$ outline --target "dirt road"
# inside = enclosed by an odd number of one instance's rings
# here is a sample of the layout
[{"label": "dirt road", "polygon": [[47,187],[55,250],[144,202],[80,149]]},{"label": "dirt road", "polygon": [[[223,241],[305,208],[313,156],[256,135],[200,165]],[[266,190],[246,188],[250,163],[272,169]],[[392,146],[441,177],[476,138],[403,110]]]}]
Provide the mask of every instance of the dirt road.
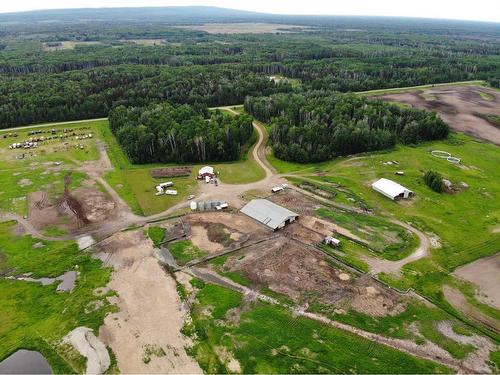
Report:
[{"label": "dirt road", "polygon": [[295,316],[302,316],[357,335],[369,340],[407,353],[411,355],[436,362],[450,367],[459,372],[466,373],[471,373],[478,372],[473,368],[469,367],[453,357],[446,351],[435,344],[428,341],[422,345],[417,344],[411,340],[407,340],[392,338],[370,332],[342,323],[327,318],[318,314],[305,311],[305,309],[300,307],[292,307],[277,300],[247,287],[235,283],[231,280],[221,276],[215,272],[205,269],[195,269],[183,271],[190,273],[194,276],[200,278],[206,282],[219,285],[234,290],[247,296],[246,300],[253,300],[257,299],[268,303],[281,306],[291,310]]},{"label": "dirt road", "polygon": [[393,223],[402,227],[415,234],[419,239],[419,245],[415,251],[408,256],[398,261],[393,261],[367,256],[363,256],[363,260],[367,262],[370,267],[370,273],[374,275],[381,273],[389,273],[399,275],[403,266],[410,263],[430,255],[431,243],[427,235],[408,224],[399,220],[393,219],[388,219]]},{"label": "dirt road", "polygon": [[150,240],[145,237],[141,230],[117,233],[99,245],[102,250],[99,257],[115,268],[109,288],[116,291],[118,296],[113,299],[119,308],[118,312],[109,314],[100,330],[99,338],[107,345],[111,347],[116,356],[119,368],[122,373],[183,373],[196,374],[202,372],[196,361],[187,354],[185,348],[192,344],[181,333],[185,317],[181,309],[181,302],[177,292],[175,280],[161,266],[153,255],[153,246]]}]

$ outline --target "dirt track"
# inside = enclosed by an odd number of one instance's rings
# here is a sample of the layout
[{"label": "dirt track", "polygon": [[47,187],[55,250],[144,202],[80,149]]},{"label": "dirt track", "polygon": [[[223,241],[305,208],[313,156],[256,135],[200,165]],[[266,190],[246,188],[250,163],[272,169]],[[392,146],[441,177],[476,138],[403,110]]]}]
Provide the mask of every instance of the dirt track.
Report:
[{"label": "dirt track", "polygon": [[[111,348],[116,355],[121,373],[202,373],[195,360],[187,355],[185,349],[191,343],[180,333],[184,323],[184,316],[180,308],[181,304],[174,279],[163,269],[153,255],[153,247],[151,241],[145,238],[141,230],[117,234],[100,244],[102,251],[100,256],[115,268],[109,288],[118,292],[115,301],[120,310],[106,317],[104,326],[100,329],[100,339]],[[158,351],[163,349],[164,355],[152,356],[150,363],[145,363],[146,348],[154,348]]]},{"label": "dirt track", "polygon": [[253,300],[258,299],[262,301],[276,305],[280,305],[285,307],[291,309],[295,316],[303,316],[319,322],[357,335],[374,342],[385,345],[418,357],[434,361],[450,367],[461,373],[473,373],[478,371],[461,363],[460,361],[454,358],[447,352],[435,344],[427,341],[424,345],[419,345],[414,342],[415,341],[391,338],[380,335],[357,328],[349,325],[332,320],[318,314],[305,311],[305,309],[300,307],[291,307],[282,303],[271,297],[262,294],[254,290],[236,283],[210,270],[203,269],[201,272],[197,270],[193,270],[192,274],[208,282],[217,284],[227,288],[230,288],[247,296],[246,300]]},{"label": "dirt track", "polygon": [[403,266],[407,264],[428,256],[430,254],[431,242],[426,234],[408,224],[398,220],[390,219],[391,222],[395,224],[403,227],[418,236],[419,240],[419,245],[416,250],[406,257],[398,261],[391,261],[374,257],[364,256],[363,259],[367,262],[370,267],[370,273],[375,275],[383,272],[386,273],[399,274]]}]

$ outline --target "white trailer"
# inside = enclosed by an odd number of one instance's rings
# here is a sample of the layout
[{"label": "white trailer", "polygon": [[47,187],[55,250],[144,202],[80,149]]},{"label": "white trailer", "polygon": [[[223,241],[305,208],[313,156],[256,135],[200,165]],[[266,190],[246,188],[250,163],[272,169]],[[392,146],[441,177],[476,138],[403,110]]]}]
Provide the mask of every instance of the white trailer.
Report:
[{"label": "white trailer", "polygon": [[167,195],[178,195],[178,192],[175,190],[166,190],[165,193]]},{"label": "white trailer", "polygon": [[215,210],[220,210],[225,209],[229,207],[228,203],[223,203],[221,204],[220,204],[215,207],[217,209]]},{"label": "white trailer", "polygon": [[326,238],[325,236],[325,244],[334,246],[336,247],[340,245],[340,240],[337,239],[331,236],[327,236]]}]

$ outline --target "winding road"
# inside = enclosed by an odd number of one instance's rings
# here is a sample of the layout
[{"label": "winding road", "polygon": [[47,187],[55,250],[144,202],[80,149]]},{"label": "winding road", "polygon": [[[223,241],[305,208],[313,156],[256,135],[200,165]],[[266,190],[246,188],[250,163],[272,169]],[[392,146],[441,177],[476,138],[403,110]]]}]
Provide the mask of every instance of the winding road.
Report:
[{"label": "winding road", "polygon": [[[17,220],[25,229],[27,233],[37,238],[53,241],[64,241],[78,238],[85,235],[93,235],[103,238],[128,227],[140,225],[167,217],[180,210],[189,206],[189,202],[182,202],[160,213],[148,216],[139,216],[133,213],[128,205],[103,177],[106,172],[114,169],[107,153],[106,145],[98,141],[97,146],[101,157],[96,161],[82,163],[75,161],[76,170],[87,173],[90,177],[102,185],[115,202],[115,218],[98,225],[90,225],[74,235],[55,237],[45,235],[31,225],[29,221],[19,215],[11,213],[0,215],[0,218],[8,220]],[[286,182],[285,178],[293,175],[286,174],[278,174],[266,158],[266,151],[268,138],[266,129],[259,123],[253,120],[253,126],[257,131],[258,139],[252,150],[251,156],[255,161],[265,172],[265,177],[261,180],[253,183],[243,184],[228,184],[221,181],[217,189],[211,184],[200,184],[200,190],[199,199],[218,199],[225,200],[235,207],[240,207],[245,203],[241,196],[245,191],[258,190],[269,191],[272,187]],[[384,272],[395,274],[399,274],[402,267],[407,264],[427,256],[430,252],[431,244],[426,234],[406,223],[395,219],[390,219],[393,223],[405,228],[416,235],[419,239],[419,247],[407,257],[398,261],[391,261],[369,256],[364,256],[364,260],[370,265],[372,275]],[[290,188],[317,201],[346,210],[362,213],[359,208],[336,204],[330,200],[291,184]],[[45,124],[1,130],[5,131],[11,131],[15,129],[25,129],[105,120],[105,118]],[[232,106],[217,107],[234,115],[240,115]]]}]

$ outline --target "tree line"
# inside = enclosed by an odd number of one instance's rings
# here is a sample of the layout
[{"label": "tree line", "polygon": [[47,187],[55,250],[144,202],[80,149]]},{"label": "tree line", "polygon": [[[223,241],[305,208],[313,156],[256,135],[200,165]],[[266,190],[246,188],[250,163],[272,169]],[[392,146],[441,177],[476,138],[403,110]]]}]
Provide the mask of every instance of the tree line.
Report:
[{"label": "tree line", "polygon": [[333,93],[322,91],[313,91],[299,94],[276,94],[269,97],[247,97],[245,101],[245,110],[260,120],[271,124],[271,138],[274,154],[280,159],[304,163],[325,161],[336,156],[386,149],[394,146],[397,141],[409,144],[445,138],[449,133],[449,126],[434,113],[412,108],[403,108],[377,100],[371,100],[352,94]]},{"label": "tree line", "polygon": [[232,161],[240,158],[243,146],[249,142],[253,133],[252,119],[248,114],[234,117],[218,111],[209,112],[206,107],[197,108],[189,105],[174,105],[167,102],[160,104],[155,104],[144,107],[126,107],[122,105],[118,106],[111,111],[109,116],[110,126],[119,143],[132,162],[140,164],[149,163],[166,163],[173,162],[178,163]]}]

